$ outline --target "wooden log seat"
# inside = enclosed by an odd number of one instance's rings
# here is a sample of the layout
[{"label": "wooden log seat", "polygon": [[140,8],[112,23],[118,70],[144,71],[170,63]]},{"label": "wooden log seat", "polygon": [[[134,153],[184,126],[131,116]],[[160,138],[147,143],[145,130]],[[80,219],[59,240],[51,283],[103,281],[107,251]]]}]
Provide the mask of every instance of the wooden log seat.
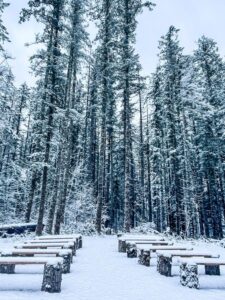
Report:
[{"label": "wooden log seat", "polygon": [[156,252],[157,256],[157,269],[160,274],[165,276],[170,277],[172,276],[172,266],[174,265],[178,265],[178,262],[173,260],[173,258],[179,257],[180,258],[200,258],[198,257],[205,258],[217,258],[220,256],[218,255],[213,255],[209,253],[197,252],[191,251],[187,251],[183,250],[185,251],[171,251],[173,252],[167,251],[158,251]]},{"label": "wooden log seat", "polygon": [[74,239],[76,240],[76,244],[77,248],[78,249],[82,248],[83,244],[83,242],[82,235],[78,234],[73,234],[69,235],[49,235],[38,237],[35,239],[44,241],[51,240],[64,240],[69,241]]},{"label": "wooden log seat", "polygon": [[220,266],[225,266],[225,261],[221,261],[220,259],[212,258],[202,258],[194,259],[196,258],[193,258],[189,259],[182,259],[179,261],[180,265],[180,279],[181,285],[186,286],[190,288],[194,288],[197,289],[200,287],[199,283],[198,266],[205,266],[205,274],[208,275],[220,275]]},{"label": "wooden log seat", "polygon": [[173,245],[173,243],[165,241],[151,241],[143,242],[136,241],[132,242],[127,242],[126,246],[127,248],[127,257],[130,258],[137,258],[137,247],[142,245],[161,246],[169,246]]},{"label": "wooden log seat", "polygon": [[38,244],[42,243],[49,244],[56,244],[54,243],[63,244],[70,243],[72,244],[73,242],[73,253],[76,253],[77,246],[76,243],[77,243],[76,239],[66,240],[58,239],[60,240],[56,239],[58,240],[33,240],[25,241],[24,244]]},{"label": "wooden log seat", "polygon": [[15,273],[15,266],[18,265],[44,265],[43,278],[41,290],[46,292],[53,293],[57,293],[61,292],[62,270],[62,266],[63,262],[62,258],[36,257],[29,258],[27,257],[0,257],[0,273],[13,274]]},{"label": "wooden log seat", "polygon": [[123,236],[119,238],[118,239],[118,252],[126,253],[127,249],[127,244],[131,242],[137,241],[141,242],[156,241],[164,241],[164,238],[163,238],[156,236],[149,236],[145,235],[147,236],[137,236],[129,237]]},{"label": "wooden log seat", "polygon": [[151,253],[155,253],[156,251],[163,250],[181,250],[179,251],[188,250],[192,250],[192,247],[191,249],[186,247],[176,246],[149,246],[145,245],[137,248],[138,250],[138,263],[145,266],[150,266],[151,254]]},{"label": "wooden log seat", "polygon": [[76,256],[76,252],[74,248],[74,243],[66,242],[68,243],[56,243],[58,242],[52,243],[46,243],[43,241],[42,243],[40,240],[40,243],[36,243],[34,244],[28,243],[14,246],[15,248],[26,249],[45,249],[52,248],[67,249],[71,249],[74,256],[75,254]]},{"label": "wooden log seat", "polygon": [[62,270],[63,274],[70,273],[70,269],[73,258],[72,250],[70,249],[65,250],[57,249],[13,249],[11,250],[5,251],[1,253],[1,257],[11,257],[9,256],[18,257],[31,257],[46,256],[55,255],[56,257],[60,257],[63,259]]}]

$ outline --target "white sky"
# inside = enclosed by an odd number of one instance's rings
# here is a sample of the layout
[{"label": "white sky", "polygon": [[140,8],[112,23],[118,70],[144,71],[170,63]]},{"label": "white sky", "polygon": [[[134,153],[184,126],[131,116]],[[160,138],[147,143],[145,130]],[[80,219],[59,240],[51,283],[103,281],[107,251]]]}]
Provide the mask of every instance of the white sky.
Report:
[{"label": "white sky", "polygon": [[[204,34],[216,40],[220,50],[221,55],[224,56],[225,52],[225,0],[155,0],[156,6],[153,12],[146,11],[138,18],[139,22],[137,33],[137,51],[140,55],[140,59],[143,67],[144,72],[147,76],[154,71],[157,63],[158,43],[160,37],[166,33],[170,25],[173,25],[181,30],[180,33],[181,46],[185,47],[185,53],[188,54],[192,52],[195,47],[195,43],[200,36]],[[33,79],[29,71],[29,58],[34,52],[34,47],[25,48],[24,44],[33,41],[34,33],[39,31],[39,26],[33,21],[20,25],[18,24],[19,14],[22,7],[26,7],[27,0],[7,0],[12,4],[6,10],[4,16],[4,23],[10,34],[11,43],[6,47],[10,54],[15,58],[11,63],[16,79],[16,83],[20,84],[26,81],[32,85]]]}]

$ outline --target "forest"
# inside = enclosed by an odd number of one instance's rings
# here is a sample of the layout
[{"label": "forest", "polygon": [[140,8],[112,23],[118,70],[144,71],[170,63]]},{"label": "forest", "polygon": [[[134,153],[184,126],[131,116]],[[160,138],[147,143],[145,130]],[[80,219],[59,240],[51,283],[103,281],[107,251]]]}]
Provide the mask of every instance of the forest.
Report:
[{"label": "forest", "polygon": [[[171,25],[159,40],[158,53],[158,65],[154,72],[144,76],[139,56],[135,49],[138,18],[144,11],[148,11],[150,19],[156,4],[143,0],[30,0],[21,12],[18,22],[28,24],[33,17],[42,27],[42,31],[34,37],[34,44],[38,44],[38,49],[30,59],[31,70],[35,77],[34,87],[25,83],[17,88],[10,65],[11,58],[4,47],[11,40],[2,18],[8,3],[4,0],[0,0],[0,189],[0,223],[37,222],[36,234],[41,235],[45,223],[44,231],[49,234],[58,234],[62,232],[103,233],[108,230],[129,232],[133,228],[147,224],[158,231],[193,238],[206,237],[218,239],[223,238],[225,214],[225,62],[219,51],[216,41],[206,36],[200,36],[192,55],[186,55],[179,39],[179,29]],[[95,24],[97,33],[94,41],[90,38],[89,23]],[[151,41],[151,32],[147,38]]]}]

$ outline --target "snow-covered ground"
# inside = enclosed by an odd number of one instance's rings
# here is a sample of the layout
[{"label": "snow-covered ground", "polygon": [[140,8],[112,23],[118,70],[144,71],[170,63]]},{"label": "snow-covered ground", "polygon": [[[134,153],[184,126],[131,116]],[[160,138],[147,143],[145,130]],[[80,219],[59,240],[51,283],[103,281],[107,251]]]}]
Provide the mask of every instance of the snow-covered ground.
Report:
[{"label": "snow-covered ground", "polygon": [[[117,237],[84,237],[84,247],[77,252],[70,274],[63,274],[62,291],[60,294],[50,294],[40,291],[42,280],[42,267],[38,266],[16,266],[16,274],[10,275],[0,274],[0,300],[66,300],[171,300],[225,300],[225,268],[221,268],[221,276],[200,276],[200,290],[194,290],[181,286],[179,282],[179,271],[176,266],[173,270],[173,278],[167,278],[157,273],[155,264],[157,262],[153,260],[153,266],[149,267],[139,266],[136,259],[128,259],[125,254],[118,253],[117,248]],[[225,249],[218,246],[202,243],[195,244],[191,243],[182,243],[189,247],[193,247],[197,251],[209,252],[220,255],[225,261]],[[0,249],[7,248],[13,245],[9,238],[8,240],[0,240]],[[200,269],[200,274],[204,274],[204,269]]]}]

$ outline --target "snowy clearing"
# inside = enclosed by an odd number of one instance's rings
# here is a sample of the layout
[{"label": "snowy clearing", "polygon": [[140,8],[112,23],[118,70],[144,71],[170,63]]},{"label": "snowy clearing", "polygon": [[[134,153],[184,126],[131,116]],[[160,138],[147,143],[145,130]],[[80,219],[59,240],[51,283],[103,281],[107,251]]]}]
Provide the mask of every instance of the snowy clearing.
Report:
[{"label": "snowy clearing", "polygon": [[[68,300],[143,300],[147,299],[156,300],[166,300],[170,299],[175,300],[185,299],[208,300],[224,300],[225,288],[225,268],[221,267],[221,276],[200,276],[200,290],[193,290],[181,286],[179,282],[179,271],[177,267],[173,267],[173,278],[167,278],[158,274],[156,270],[155,261],[150,268],[138,265],[137,259],[128,259],[124,253],[118,253],[117,248],[117,237],[84,237],[84,247],[78,251],[71,268],[71,274],[63,274],[62,291],[60,294],[49,294],[40,291],[42,280],[42,267],[38,266],[20,266],[16,267],[16,274],[9,275],[5,274],[0,274],[0,300],[7,300],[46,300],[55,300],[59,299]],[[184,243],[182,245],[193,246],[196,251],[201,251],[220,254],[221,258],[225,259],[225,250],[218,246],[202,243]],[[1,241],[1,249],[11,247],[14,243],[10,239]],[[205,273],[202,267],[201,274]]]}]

